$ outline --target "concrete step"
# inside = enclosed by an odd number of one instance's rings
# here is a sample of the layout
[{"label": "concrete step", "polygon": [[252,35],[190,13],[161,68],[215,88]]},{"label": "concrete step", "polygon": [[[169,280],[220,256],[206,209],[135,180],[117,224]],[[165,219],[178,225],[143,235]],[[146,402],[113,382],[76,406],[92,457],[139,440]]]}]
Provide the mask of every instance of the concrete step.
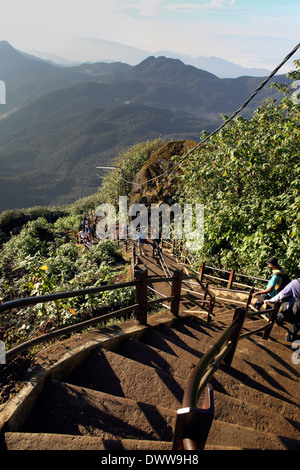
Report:
[{"label": "concrete step", "polygon": [[[244,426],[248,426],[251,421],[251,426],[261,431],[266,431],[275,432],[277,428],[282,430],[286,436],[293,438],[298,431],[293,425],[286,421],[284,417],[275,413],[269,411],[254,404],[248,403],[244,400],[239,400],[222,393],[222,378],[220,377],[218,385],[219,391],[214,391],[215,402],[216,404],[215,412],[218,419],[232,423],[237,423]],[[160,350],[136,340],[132,339],[126,339],[116,348],[115,352],[119,354],[124,354],[132,359],[135,357],[141,362],[151,367],[160,368],[167,371],[175,377],[179,384],[183,387],[186,382],[187,376],[191,373],[193,368],[197,363],[198,359],[193,362],[184,358],[179,353],[175,355],[165,351]]]},{"label": "concrete step", "polygon": [[276,450],[291,450],[300,449],[299,441],[291,439],[282,439],[281,437],[271,433],[258,431],[259,430],[226,423],[219,420],[214,420],[212,424],[210,432],[207,441],[208,446],[218,445],[221,441],[223,446],[231,446],[235,443],[238,443],[238,447],[245,449]]},{"label": "concrete step", "polygon": [[104,439],[132,439],[172,441],[176,412],[172,410],[146,403],[141,400],[137,402],[133,400],[115,396],[50,379],[34,406],[23,428],[22,432],[79,435],[87,435],[98,436]]},{"label": "concrete step", "polygon": [[114,395],[143,402],[145,395],[145,391],[147,391],[147,403],[164,407],[177,409],[181,403],[183,395],[183,389],[179,384],[175,377],[160,369],[156,369],[119,355],[111,351],[105,350],[101,348],[95,348],[89,355],[69,376],[65,377],[65,381],[72,384]]},{"label": "concrete step", "polygon": [[[214,378],[217,384],[218,390],[222,390],[222,386],[232,396],[239,398],[235,393],[241,389],[246,390],[248,395],[267,394],[273,399],[282,400],[280,409],[285,408],[288,404],[292,405],[291,412],[291,417],[295,418],[295,407],[299,407],[300,403],[298,381],[299,374],[296,368],[291,362],[291,355],[289,351],[283,349],[284,345],[280,345],[280,351],[274,352],[273,345],[269,350],[267,341],[257,342],[251,338],[247,338],[240,341],[231,366],[222,365]],[[183,345],[187,340],[190,345],[197,343],[197,339],[193,338],[192,335],[199,335],[195,327],[192,328],[188,325],[183,325],[178,322],[170,334],[174,342],[177,337]],[[204,335],[199,341],[202,350],[207,351],[212,343],[210,338]],[[223,374],[224,385],[218,375]],[[180,352],[177,353],[180,358]]]},{"label": "concrete step", "polygon": [[[288,420],[281,414],[271,411],[260,406],[259,404],[255,405],[248,402],[244,399],[236,399],[218,391],[214,390],[215,412],[215,420],[219,420],[223,422],[240,425],[240,426],[249,427],[259,432],[265,432],[273,434],[278,434],[293,441],[299,436],[299,427],[297,423],[293,424],[292,420]],[[300,442],[298,441],[298,448],[300,448]]]},{"label": "concrete step", "polygon": [[[98,392],[55,381],[50,381],[35,406],[24,428],[24,434],[16,433],[11,433],[5,437],[6,446],[11,449],[32,448],[45,450],[53,447],[62,449],[67,448],[81,450],[83,445],[93,448],[115,449],[120,448],[124,438],[129,446],[128,439],[142,440],[144,449],[153,449],[168,448],[167,442],[171,443],[175,416],[175,411],[154,407],[144,403],[136,403],[131,400],[114,397]],[[232,442],[238,442],[239,447],[244,448],[281,450],[296,448],[296,444],[289,438],[282,439],[269,432],[264,432],[241,425],[224,422],[219,419],[215,419],[212,425],[207,444],[211,446],[219,445],[221,437],[223,446],[232,446]],[[34,444],[28,442],[29,433],[34,433]],[[89,439],[73,439],[68,436],[84,436]],[[53,436],[46,444],[44,434]],[[136,449],[137,445],[132,441],[132,449]],[[153,440],[158,440],[157,445],[153,445]],[[90,438],[100,438],[95,441]],[[147,447],[146,440],[150,441]],[[164,445],[159,441],[164,440]],[[65,436],[62,440],[61,435]]]},{"label": "concrete step", "polygon": [[[290,352],[285,358],[282,351],[275,353],[271,350],[275,347],[272,342],[261,340],[262,345],[258,348],[259,342],[255,343],[255,349],[248,358],[243,359],[243,351],[239,351],[245,344],[248,349],[253,339],[245,339],[240,341],[237,352],[231,367],[223,365],[216,373],[212,381],[214,388],[223,393],[256,405],[260,402],[268,411],[281,413],[287,418],[295,422],[299,421],[299,391],[296,368],[292,365]],[[161,351],[155,361],[162,352],[169,353],[169,357],[163,357],[171,365],[171,372],[179,376],[186,368],[187,360],[191,360],[189,371],[195,366],[202,355],[197,344],[197,336],[202,351],[207,351],[209,347],[214,341],[215,330],[219,329],[214,325],[207,336],[202,334],[203,327],[197,323],[193,323],[192,330],[189,323],[183,325],[178,322],[175,329],[169,334],[162,335],[154,330],[141,339],[148,345]],[[164,328],[163,330],[166,334],[168,330]],[[245,367],[247,372],[240,368]],[[185,345],[187,340],[189,347]],[[183,329],[184,333],[178,330]],[[270,350],[267,349],[270,343]]]},{"label": "concrete step", "polygon": [[[162,326],[149,329],[145,328],[138,341],[134,339],[125,339],[105,349],[97,346],[73,372],[64,378],[64,383],[50,380],[45,387],[21,433],[6,433],[2,445],[12,449],[25,448],[65,449],[93,449],[155,449],[170,450],[176,411],[181,405],[184,389],[190,373],[204,354],[220,335],[227,323],[223,317],[212,324],[195,321],[176,321],[172,328]],[[291,363],[291,350],[275,339],[264,341],[257,337],[240,341],[231,367],[222,365],[211,381],[214,389],[215,407],[215,417],[207,443],[207,449],[299,449],[299,396],[296,367]],[[36,439],[32,440],[31,433],[35,433]]]},{"label": "concrete step", "polygon": [[[15,432],[9,432],[4,435],[4,441],[0,450],[92,450],[107,450],[114,451],[129,450],[168,451],[172,450],[172,442],[166,441],[155,441],[139,439],[119,439],[115,438],[85,435],[77,435],[45,433]],[[262,450],[299,450],[299,442],[269,433],[262,432],[236,425],[232,425],[218,421],[214,421],[207,442],[205,450],[253,450],[257,449]],[[221,447],[218,442],[224,442]],[[238,446],[234,446],[233,443],[238,443]],[[117,464],[117,459],[113,463]]]},{"label": "concrete step", "polygon": [[[244,338],[239,342],[234,359],[236,367],[248,373],[250,377],[261,378],[277,389],[277,388],[289,394],[291,390],[295,401],[300,405],[300,393],[298,385],[299,373],[295,365],[293,365],[291,360],[292,352],[288,345],[276,344],[274,342],[262,340],[259,336]],[[187,322],[184,324],[181,322],[176,322],[173,329],[164,328],[163,331],[175,341],[183,344],[188,343],[195,349],[201,347],[202,351],[206,352],[214,342],[215,338],[215,332],[210,336],[202,334],[203,328],[195,323]],[[234,362],[231,366],[235,367]]]},{"label": "concrete step", "polygon": [[[66,450],[87,451],[97,451],[102,450],[118,451],[127,450],[170,451],[172,448],[172,442],[156,441],[137,439],[127,439],[105,438],[94,436],[90,436],[44,433],[33,433],[7,432],[4,437],[4,441],[2,444],[2,450],[16,451],[27,450],[41,450],[62,451]],[[112,464],[118,464],[118,456],[115,455],[110,457],[113,459]],[[123,456],[119,463],[120,465],[127,462]],[[108,458],[107,454],[103,454],[103,458]],[[106,464],[107,461],[102,462]]]}]

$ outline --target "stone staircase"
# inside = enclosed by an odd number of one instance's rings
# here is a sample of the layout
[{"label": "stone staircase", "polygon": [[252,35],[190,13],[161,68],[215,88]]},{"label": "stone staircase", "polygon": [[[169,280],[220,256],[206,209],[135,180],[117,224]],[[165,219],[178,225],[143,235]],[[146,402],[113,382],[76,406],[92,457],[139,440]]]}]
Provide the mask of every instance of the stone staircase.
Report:
[{"label": "stone staircase", "polygon": [[[0,450],[171,450],[177,412],[180,408],[188,377],[201,358],[217,340],[226,326],[231,323],[236,306],[243,306],[249,297],[245,294],[214,290],[216,298],[212,321],[207,321],[207,313],[198,302],[201,298],[199,284],[184,280],[181,294],[191,290],[192,298],[181,301],[179,317],[169,314],[167,301],[163,313],[148,316],[147,325],[141,325],[134,320],[76,335],[42,350],[36,357],[36,367],[28,378],[27,385],[0,410]],[[215,416],[204,449],[255,449],[279,450],[300,449],[299,396],[299,364],[293,362],[291,344],[284,341],[286,328],[274,326],[270,338],[264,341],[260,334],[240,340],[231,366],[221,365],[211,380],[214,393]],[[146,247],[147,257],[139,259],[140,269],[149,269],[149,276],[164,276],[159,264],[151,258],[151,248]],[[263,317],[245,321],[243,332],[255,329],[265,324]],[[171,272],[181,267],[188,273],[188,266],[180,265],[168,251],[165,255]],[[166,283],[156,283],[153,287],[167,297],[171,286]]]},{"label": "stone staircase", "polygon": [[[44,352],[49,371],[27,411],[19,410],[20,400],[12,413],[6,412],[5,426],[2,419],[2,449],[14,450],[171,450],[176,413],[180,406],[188,376],[203,355],[219,336],[224,327],[232,318],[233,307],[229,305],[220,305],[215,308],[214,322],[208,323],[197,315],[182,315],[176,320],[168,314],[161,314],[149,317],[149,326],[139,326],[132,321],[102,331],[82,334],[78,348],[68,340],[57,346]],[[299,420],[299,406],[300,402],[297,366],[292,361],[292,351],[289,344],[281,340],[285,332],[283,328],[274,327],[271,339],[265,341],[258,336],[242,339],[239,343],[232,365],[220,367],[211,381],[214,391],[215,417],[204,449],[270,449],[275,450],[300,449]],[[266,321],[259,319],[251,322],[256,327]],[[60,361],[60,367],[48,366]],[[251,325],[245,322],[245,332]],[[45,363],[41,363],[44,372],[46,367]]]}]

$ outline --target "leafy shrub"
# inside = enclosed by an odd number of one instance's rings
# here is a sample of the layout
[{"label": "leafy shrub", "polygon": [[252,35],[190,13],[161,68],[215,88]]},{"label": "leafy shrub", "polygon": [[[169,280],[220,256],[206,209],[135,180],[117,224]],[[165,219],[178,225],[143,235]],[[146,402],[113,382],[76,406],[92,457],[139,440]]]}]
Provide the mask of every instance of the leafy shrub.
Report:
[{"label": "leafy shrub", "polygon": [[[69,240],[63,236],[61,231],[73,223],[78,223],[78,216],[66,216],[52,224],[41,218],[28,222],[17,236],[13,236],[10,240],[3,245],[0,258],[0,298],[4,301],[30,296],[43,295],[58,292],[69,291],[99,285],[103,282],[111,282],[114,276],[113,267],[119,263],[124,263],[116,244],[109,240],[101,241],[90,250],[79,247],[74,240]],[[115,308],[118,303],[132,298],[131,293],[128,291],[121,293],[97,295],[90,295],[40,304],[2,315],[0,319],[0,337],[6,341],[8,345],[16,344],[20,341],[24,341],[37,334],[71,324],[91,314],[93,310],[105,307]]]},{"label": "leafy shrub", "polygon": [[276,256],[287,268],[291,276],[299,276],[300,262],[300,197],[299,193],[300,161],[300,136],[299,131],[300,105],[292,102],[289,91],[280,103],[267,100],[257,109],[253,118],[249,120],[238,117],[224,128],[219,134],[212,137],[209,148],[196,151],[182,167],[181,185],[177,196],[180,203],[202,203],[205,207],[205,241],[202,250],[196,254],[200,260],[225,269],[233,268],[245,274],[258,275],[269,275],[266,260],[271,256]]},{"label": "leafy shrub", "polygon": [[0,230],[8,236],[12,230],[17,227],[22,228],[27,222],[35,220],[39,218],[45,218],[49,223],[53,223],[59,218],[68,215],[68,209],[61,207],[45,207],[38,206],[30,208],[9,210],[5,211],[0,214]]}]

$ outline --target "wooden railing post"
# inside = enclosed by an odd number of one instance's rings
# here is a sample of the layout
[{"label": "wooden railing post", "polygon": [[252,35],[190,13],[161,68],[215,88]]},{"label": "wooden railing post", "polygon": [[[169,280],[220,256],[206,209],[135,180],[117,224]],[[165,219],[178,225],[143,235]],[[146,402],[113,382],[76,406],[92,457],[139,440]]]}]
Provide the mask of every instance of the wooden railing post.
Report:
[{"label": "wooden railing post", "polygon": [[211,320],[212,315],[214,306],[214,300],[210,300],[209,303],[208,314],[207,321],[210,322]]},{"label": "wooden railing post", "polygon": [[239,323],[239,324],[237,328],[236,328],[231,336],[231,337],[227,340],[232,342],[232,347],[230,351],[227,355],[224,361],[225,364],[230,366],[232,362],[233,358],[239,339],[241,331],[242,330],[246,314],[246,309],[237,307],[235,310],[233,321],[238,319]]},{"label": "wooden railing post", "polygon": [[177,316],[179,312],[180,299],[181,293],[182,280],[183,274],[183,270],[176,270],[174,273],[174,279],[172,282],[171,292],[171,296],[175,298],[171,301],[171,310],[170,310],[173,315]]},{"label": "wooden railing post", "polygon": [[199,274],[199,278],[200,282],[202,282],[204,273],[205,265],[204,261],[201,265]]},{"label": "wooden railing post", "polygon": [[230,274],[227,287],[229,289],[231,289],[234,278],[235,271],[232,269],[230,273]]},{"label": "wooden railing post", "polygon": [[270,325],[264,330],[263,336],[262,334],[262,339],[267,340],[269,337],[278,313],[280,305],[280,302],[276,303],[275,303],[274,307],[270,313],[268,324]]},{"label": "wooden railing post", "polygon": [[143,271],[136,267],[134,273],[135,281],[137,281],[136,290],[136,303],[139,304],[139,308],[136,311],[136,317],[137,321],[141,324],[147,324],[147,290],[148,270]]}]

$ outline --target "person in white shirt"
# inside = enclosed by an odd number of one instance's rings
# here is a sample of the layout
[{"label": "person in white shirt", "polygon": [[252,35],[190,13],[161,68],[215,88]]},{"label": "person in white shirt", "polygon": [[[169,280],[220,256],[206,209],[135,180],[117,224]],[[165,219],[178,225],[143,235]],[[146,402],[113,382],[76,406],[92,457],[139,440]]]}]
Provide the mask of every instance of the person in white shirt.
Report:
[{"label": "person in white shirt", "polygon": [[295,340],[297,336],[297,333],[300,328],[300,277],[290,282],[283,290],[273,297],[267,300],[265,300],[264,305],[272,304],[278,302],[285,303],[284,309],[278,313],[276,321],[277,325],[282,325],[286,321],[290,323],[291,325],[285,339],[289,342],[291,342]]}]

